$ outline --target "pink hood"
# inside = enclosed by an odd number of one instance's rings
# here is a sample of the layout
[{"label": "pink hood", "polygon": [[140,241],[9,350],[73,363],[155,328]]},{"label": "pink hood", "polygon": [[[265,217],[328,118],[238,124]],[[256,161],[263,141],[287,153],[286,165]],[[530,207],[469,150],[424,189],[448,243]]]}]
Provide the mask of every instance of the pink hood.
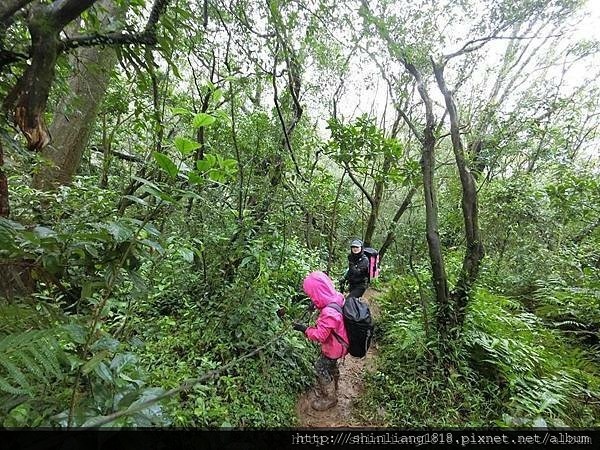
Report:
[{"label": "pink hood", "polygon": [[303,283],[303,288],[305,292],[311,299],[314,304],[320,311],[316,325],[306,329],[305,334],[311,340],[321,343],[321,350],[324,355],[332,359],[337,359],[347,354],[347,345],[341,344],[340,339],[345,343],[349,342],[341,313],[327,305],[333,303],[343,306],[345,300],[343,295],[335,290],[332,280],[325,273],[316,271],[309,274],[305,279]]},{"label": "pink hood", "polygon": [[321,309],[330,303],[336,303],[343,307],[344,301],[344,296],[340,293],[336,291],[332,281],[324,272],[316,271],[311,273],[304,279],[303,286],[304,291],[311,299],[315,306],[319,309]]}]

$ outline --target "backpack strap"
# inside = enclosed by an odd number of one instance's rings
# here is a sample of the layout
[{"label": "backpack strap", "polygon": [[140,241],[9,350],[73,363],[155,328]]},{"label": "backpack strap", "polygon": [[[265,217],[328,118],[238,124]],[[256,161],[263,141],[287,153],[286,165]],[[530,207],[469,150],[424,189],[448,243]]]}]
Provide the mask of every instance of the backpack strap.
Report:
[{"label": "backpack strap", "polygon": [[[349,348],[349,346],[347,342],[345,342],[343,338],[333,330],[332,331],[332,332],[339,343],[347,349]],[[343,315],[342,308],[339,304],[335,303],[330,303],[325,306],[326,307],[330,307],[330,308],[335,310],[341,314],[342,314],[342,318],[343,320]]]},{"label": "backpack strap", "polygon": [[341,314],[343,315],[342,308],[339,304],[335,303],[330,303],[325,306],[325,307],[329,307],[335,310]]}]

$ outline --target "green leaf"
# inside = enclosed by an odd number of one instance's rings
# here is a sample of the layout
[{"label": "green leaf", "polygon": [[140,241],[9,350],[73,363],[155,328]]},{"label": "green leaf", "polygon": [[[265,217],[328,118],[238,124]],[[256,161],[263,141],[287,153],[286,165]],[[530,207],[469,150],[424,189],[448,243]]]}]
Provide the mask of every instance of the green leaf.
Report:
[{"label": "green leaf", "polygon": [[138,197],[130,195],[124,195],[123,197],[135,203],[137,203],[143,206],[147,207],[148,205],[148,204],[145,200],[141,199]]},{"label": "green leaf", "polygon": [[200,144],[197,142],[181,136],[177,136],[174,141],[176,149],[183,155],[188,155],[195,150],[200,147]]},{"label": "green leaf", "polygon": [[78,324],[69,324],[64,327],[67,332],[73,341],[79,344],[85,344],[87,337],[87,330],[82,326]]},{"label": "green leaf", "polygon": [[116,351],[119,345],[119,341],[109,336],[103,336],[96,341],[90,348],[94,351],[103,350],[107,350],[112,352]]},{"label": "green leaf", "polygon": [[85,375],[89,373],[93,370],[101,363],[103,359],[107,357],[108,353],[109,352],[103,351],[98,353],[97,353],[88,361],[82,366],[82,371]]},{"label": "green leaf", "polygon": [[112,373],[105,363],[104,362],[100,362],[98,366],[94,369],[94,372],[102,379],[108,383],[112,383],[113,381],[113,377]]},{"label": "green leaf", "polygon": [[208,173],[210,179],[218,183],[222,183],[226,181],[226,177],[223,171],[217,170],[213,170]]},{"label": "green leaf", "polygon": [[117,243],[121,243],[126,241],[132,237],[133,231],[119,223],[115,222],[111,222],[102,226],[112,235],[114,239]]},{"label": "green leaf", "polygon": [[178,172],[178,169],[175,163],[166,155],[162,153],[158,152],[153,152],[153,156],[160,168],[164,170],[169,176],[175,178]]},{"label": "green leaf", "polygon": [[110,364],[110,369],[113,370],[118,374],[122,371],[125,366],[130,365],[134,365],[137,361],[137,357],[132,353],[118,353],[113,359]]},{"label": "green leaf", "polygon": [[199,185],[204,183],[205,180],[204,179],[202,176],[195,172],[189,172],[188,175],[188,180],[190,183],[197,184]]},{"label": "green leaf", "polygon": [[210,164],[211,167],[214,167],[218,160],[217,156],[210,154],[206,154],[205,157],[206,161]]},{"label": "green leaf", "polygon": [[221,89],[217,88],[218,89],[215,89],[212,95],[212,98],[215,103],[219,103],[219,102],[223,97],[223,93]]},{"label": "green leaf", "polygon": [[52,236],[56,236],[56,232],[53,230],[46,227],[38,226],[34,227],[34,231],[39,237],[43,238]]},{"label": "green leaf", "polygon": [[171,110],[174,115],[190,116],[194,113],[193,112],[185,108],[175,107],[171,109]]},{"label": "green leaf", "polygon": [[42,265],[46,270],[52,274],[56,274],[60,272],[61,268],[60,260],[55,254],[49,254],[41,257]]},{"label": "green leaf", "polygon": [[200,172],[205,172],[209,171],[212,167],[212,164],[206,159],[200,159],[202,160],[198,160],[196,164],[198,170],[202,171]]},{"label": "green leaf", "polygon": [[191,263],[193,263],[194,259],[194,252],[187,248],[180,248],[178,252],[183,258],[186,262]]},{"label": "green leaf", "polygon": [[147,192],[153,196],[167,203],[173,203],[175,202],[174,198],[158,189],[153,189],[150,185],[146,185],[140,190]]},{"label": "green leaf", "polygon": [[151,181],[144,178],[139,177],[135,176],[132,176],[133,179],[147,186],[149,186],[157,190],[160,190],[159,186]]},{"label": "green leaf", "polygon": [[193,125],[195,128],[206,127],[211,125],[211,124],[215,122],[216,118],[209,114],[203,113],[200,113],[196,114],[193,120]]},{"label": "green leaf", "polygon": [[145,239],[141,241],[141,243],[146,245],[156,251],[160,254],[164,254],[164,250],[162,246],[158,243],[154,241],[147,239]]}]

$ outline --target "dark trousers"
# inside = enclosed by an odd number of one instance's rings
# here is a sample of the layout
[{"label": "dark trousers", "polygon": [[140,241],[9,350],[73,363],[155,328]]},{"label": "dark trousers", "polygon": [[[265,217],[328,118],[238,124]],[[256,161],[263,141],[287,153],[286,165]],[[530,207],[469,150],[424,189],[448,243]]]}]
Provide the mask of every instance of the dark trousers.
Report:
[{"label": "dark trousers", "polygon": [[317,360],[315,364],[315,372],[318,380],[321,385],[326,385],[339,378],[340,374],[339,369],[337,365],[337,359],[333,359],[329,358],[322,354]]},{"label": "dark trousers", "polygon": [[359,298],[363,295],[367,288],[367,285],[363,283],[356,285],[350,285],[349,288],[349,292],[348,297],[352,297]]}]

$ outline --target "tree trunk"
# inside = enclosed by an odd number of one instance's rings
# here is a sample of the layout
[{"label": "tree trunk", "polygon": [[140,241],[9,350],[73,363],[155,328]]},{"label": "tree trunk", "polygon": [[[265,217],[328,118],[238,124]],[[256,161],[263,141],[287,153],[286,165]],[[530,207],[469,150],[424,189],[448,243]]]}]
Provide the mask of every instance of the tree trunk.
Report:
[{"label": "tree trunk", "polygon": [[329,231],[328,238],[328,252],[327,273],[331,274],[333,263],[334,245],[334,241],[337,217],[337,209],[344,179],[346,174],[345,170],[340,179],[340,181],[337,188],[336,195],[333,206],[331,226]]},{"label": "tree trunk", "polygon": [[[373,201],[371,205],[371,209],[364,237],[364,243],[366,247],[370,247],[371,245],[377,222],[379,215],[379,211],[384,192],[384,180],[380,178],[375,184],[373,197]],[[383,162],[382,169],[383,175],[388,174],[392,163],[392,157],[386,155]]]},{"label": "tree trunk", "polygon": [[39,151],[45,147],[51,140],[43,118],[50,89],[54,80],[55,68],[60,45],[59,34],[65,26],[94,4],[96,0],[63,0],[48,5],[36,4],[30,12],[27,25],[31,36],[31,48],[30,52],[31,62],[27,67],[24,73],[7,96],[4,103],[7,110],[12,112],[14,122],[20,129],[27,140],[29,149]]},{"label": "tree trunk", "polygon": [[436,295],[437,313],[437,327],[441,338],[440,343],[444,344],[448,338],[448,331],[451,325],[451,316],[448,287],[438,228],[438,216],[437,199],[434,186],[435,158],[435,147],[436,141],[433,132],[433,126],[425,128],[425,137],[422,148],[421,166],[423,177],[423,186],[426,214],[426,237],[430,262],[432,270],[434,290]]},{"label": "tree trunk", "polygon": [[[50,134],[53,139],[52,144],[48,146],[42,151],[42,155],[50,161],[52,165],[48,170],[40,172],[34,177],[33,184],[37,189],[50,190],[70,183],[79,166],[82,154],[88,142],[100,106],[104,98],[110,78],[111,71],[116,63],[116,54],[112,48],[106,47],[91,47],[87,48],[78,48],[71,60],[75,71],[69,80],[69,88],[70,94],[59,104],[53,121],[50,127]],[[114,17],[122,14],[123,10],[118,8],[112,0],[102,0],[100,4],[106,12],[101,19],[105,22]]]},{"label": "tree trunk", "polygon": [[413,76],[417,83],[417,90],[425,105],[426,125],[421,139],[422,147],[421,165],[423,177],[423,185],[426,215],[426,237],[433,278],[434,291],[436,295],[437,313],[437,326],[440,340],[441,349],[443,353],[447,343],[451,321],[448,286],[438,229],[438,216],[437,199],[434,186],[436,137],[434,133],[435,121],[433,114],[433,104],[419,70],[412,64],[405,60],[401,60],[408,72]]},{"label": "tree trunk", "polygon": [[0,137],[0,217],[8,218],[10,213],[8,186],[7,178],[6,174],[4,170],[4,154],[3,150],[2,141]]},{"label": "tree trunk", "polygon": [[54,79],[55,69],[59,43],[58,32],[47,32],[48,19],[41,13],[39,18],[35,16],[30,20],[29,27],[32,43],[32,52],[31,63],[5,100],[6,109],[12,110],[14,123],[19,127],[26,139],[30,150],[39,151],[50,142],[50,136],[43,118],[50,89]]},{"label": "tree trunk", "polygon": [[382,260],[386,254],[387,250],[395,240],[396,235],[393,229],[396,225],[404,213],[408,208],[416,191],[415,187],[410,189],[400,207],[393,218],[390,224],[390,228],[384,241],[384,242],[379,251],[380,260]]},{"label": "tree trunk", "polygon": [[20,9],[24,6],[33,1],[34,0],[4,0],[0,6],[0,23],[5,23]]},{"label": "tree trunk", "polygon": [[459,130],[459,117],[453,94],[447,87],[443,74],[444,66],[433,64],[435,76],[439,87],[444,97],[449,116],[451,128],[451,140],[462,188],[462,200],[461,204],[465,229],[466,249],[459,278],[451,294],[452,303],[455,305],[453,329],[459,334],[463,324],[472,287],[478,276],[481,261],[484,255],[484,249],[481,239],[478,221],[478,209],[477,192],[475,180],[466,163],[463,145]]}]

